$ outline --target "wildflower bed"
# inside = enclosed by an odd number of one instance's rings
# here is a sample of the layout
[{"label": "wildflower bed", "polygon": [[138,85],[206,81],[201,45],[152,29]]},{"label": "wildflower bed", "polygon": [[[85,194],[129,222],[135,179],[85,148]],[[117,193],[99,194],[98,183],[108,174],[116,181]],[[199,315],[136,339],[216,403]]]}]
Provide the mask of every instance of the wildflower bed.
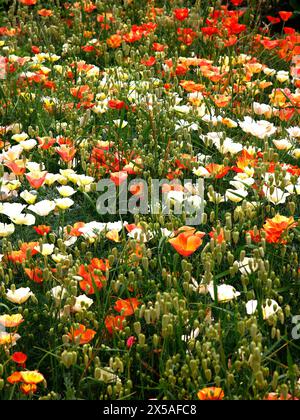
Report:
[{"label": "wildflower bed", "polygon": [[[1,3],[0,30],[0,248],[0,399],[186,399],[296,399],[300,397],[299,218],[300,170],[300,136],[299,115],[300,93],[300,35],[292,28],[300,12],[275,9],[275,2],[262,2],[268,11],[266,17],[256,1],[134,1],[68,1],[17,0]],[[151,194],[154,179],[162,181],[164,205],[138,212],[121,211],[119,196],[124,185],[129,185],[127,197],[134,200],[136,211]],[[99,181],[110,180],[117,195],[116,211],[99,212]],[[201,216],[197,223],[188,223],[190,214],[175,209],[188,203]],[[205,191],[195,188],[200,179]]]}]

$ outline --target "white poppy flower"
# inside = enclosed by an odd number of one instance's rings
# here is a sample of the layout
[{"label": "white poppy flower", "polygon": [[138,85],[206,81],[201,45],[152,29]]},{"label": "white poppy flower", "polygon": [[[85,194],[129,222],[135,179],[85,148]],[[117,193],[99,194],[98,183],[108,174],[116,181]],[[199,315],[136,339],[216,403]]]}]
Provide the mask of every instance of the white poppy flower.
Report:
[{"label": "white poppy flower", "polygon": [[92,299],[87,297],[86,295],[81,295],[77,297],[76,296],[76,301],[74,305],[71,310],[73,311],[71,312],[82,312],[82,311],[87,309],[94,303]]},{"label": "white poppy flower", "polygon": [[[241,295],[234,287],[229,285],[223,284],[224,285],[217,286],[217,294],[218,302],[221,303],[225,303],[235,299]],[[212,284],[208,285],[208,290],[210,294],[212,299],[215,300],[215,294],[214,285],[211,283]]]},{"label": "white poppy flower", "polygon": [[248,192],[243,189],[233,190],[235,189],[228,189],[225,194],[226,199],[236,203],[238,203],[240,202],[248,196]]},{"label": "white poppy flower", "polygon": [[55,209],[56,205],[54,201],[47,200],[43,200],[34,205],[30,205],[28,208],[28,210],[29,210],[40,216],[47,216]]},{"label": "white poppy flower", "polygon": [[13,234],[15,230],[15,228],[14,224],[10,224],[0,223],[0,237],[7,237]]},{"label": "white poppy flower", "polygon": [[34,296],[29,287],[25,288],[20,288],[13,290],[8,289],[5,296],[7,300],[8,300],[11,302],[19,305],[24,303],[32,296]]}]

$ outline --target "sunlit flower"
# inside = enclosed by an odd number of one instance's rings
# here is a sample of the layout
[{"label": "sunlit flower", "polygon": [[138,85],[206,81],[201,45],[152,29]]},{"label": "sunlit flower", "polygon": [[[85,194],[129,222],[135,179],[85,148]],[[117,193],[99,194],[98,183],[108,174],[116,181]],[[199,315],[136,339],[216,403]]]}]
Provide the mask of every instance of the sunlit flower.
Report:
[{"label": "sunlit flower", "polygon": [[[233,286],[222,284],[224,285],[216,286],[217,294],[217,299],[219,303],[225,303],[235,299],[240,296],[240,293],[236,291],[236,290]],[[208,291],[210,294],[212,299],[214,300],[216,299],[215,294],[215,286],[211,283],[208,287]]]},{"label": "sunlit flower", "polygon": [[54,246],[53,244],[43,243],[43,244],[36,246],[37,247],[33,248],[44,256],[48,256],[51,255],[54,251]]},{"label": "sunlit flower", "polygon": [[89,298],[85,295],[81,295],[77,297],[75,303],[72,308],[72,312],[81,312],[88,309],[93,303],[93,300]]},{"label": "sunlit flower", "polygon": [[5,314],[7,315],[1,315],[0,318],[0,324],[7,328],[13,328],[17,327],[23,322],[24,322],[23,316],[21,314],[9,315]]},{"label": "sunlit flower", "polygon": [[69,197],[75,194],[76,192],[72,187],[68,186],[64,186],[60,187],[57,187],[57,189],[59,193],[62,197]]},{"label": "sunlit flower", "polygon": [[279,214],[277,214],[273,219],[267,219],[265,225],[264,223],[263,229],[266,234],[266,240],[270,243],[287,243],[283,236],[286,235],[290,229],[297,227],[297,223],[292,216],[288,218]]},{"label": "sunlit flower", "polygon": [[7,237],[13,234],[15,230],[15,228],[14,224],[6,224],[0,223],[0,237]]},{"label": "sunlit flower", "polygon": [[22,380],[23,381],[27,384],[37,384],[44,381],[44,379],[45,379],[43,375],[37,371],[23,371],[21,372],[20,372]]},{"label": "sunlit flower", "polygon": [[59,199],[55,199],[54,201],[56,206],[57,207],[61,210],[66,210],[70,208],[74,203],[74,201],[72,199],[68,198],[63,198]]},{"label": "sunlit flower", "polygon": [[30,192],[26,190],[20,194],[20,197],[28,204],[33,204],[35,203],[37,199],[37,195],[36,192]]},{"label": "sunlit flower", "polygon": [[[262,311],[264,320],[266,320],[270,318],[274,315],[281,309],[277,302],[274,300],[271,299],[267,300],[266,304],[262,306]],[[254,315],[258,307],[258,301],[256,300],[252,300],[247,302],[246,306],[246,310],[248,315]]]},{"label": "sunlit flower", "polygon": [[0,331],[0,346],[10,347],[15,346],[17,341],[21,338],[20,335],[17,334]]},{"label": "sunlit flower", "polygon": [[226,193],[225,194],[226,199],[236,203],[238,203],[240,202],[247,197],[248,193],[246,190],[242,189],[236,189],[238,190],[231,189],[227,189]]},{"label": "sunlit flower", "polygon": [[43,200],[34,205],[30,205],[28,208],[28,210],[29,210],[40,216],[47,216],[55,209],[56,205],[54,201],[47,200]]},{"label": "sunlit flower", "polygon": [[19,305],[25,303],[33,294],[30,289],[29,287],[25,288],[21,288],[12,290],[8,289],[6,295],[5,294],[6,299],[7,299],[12,302]]}]

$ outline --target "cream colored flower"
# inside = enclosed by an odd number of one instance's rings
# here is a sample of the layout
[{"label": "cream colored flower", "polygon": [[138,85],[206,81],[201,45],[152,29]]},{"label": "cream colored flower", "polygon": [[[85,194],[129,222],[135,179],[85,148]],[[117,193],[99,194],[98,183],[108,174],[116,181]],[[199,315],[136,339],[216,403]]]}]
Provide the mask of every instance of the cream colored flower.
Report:
[{"label": "cream colored flower", "polygon": [[54,201],[47,200],[43,200],[34,205],[30,205],[28,208],[28,210],[29,210],[40,216],[47,216],[55,209],[56,205]]},{"label": "cream colored flower", "polygon": [[14,134],[12,137],[13,140],[19,143],[28,139],[29,137],[27,133],[23,132],[22,133]]},{"label": "cream colored flower", "polygon": [[37,199],[37,195],[36,191],[28,192],[30,191],[24,190],[20,195],[21,198],[28,204],[33,204],[35,203]]},{"label": "cream colored flower", "polygon": [[238,203],[240,202],[247,197],[248,193],[248,192],[243,189],[233,190],[235,189],[228,189],[225,194],[226,199],[236,203]]},{"label": "cream colored flower", "polygon": [[34,296],[29,287],[25,288],[20,288],[12,290],[8,289],[6,295],[5,294],[6,299],[13,303],[18,304],[20,304],[19,305],[24,303],[32,296]]},{"label": "cream colored flower", "polygon": [[[234,287],[229,285],[223,284],[224,285],[217,286],[217,298],[219,303],[225,303],[235,299],[241,295]],[[215,293],[214,286],[212,283],[207,287],[212,299],[215,300]]]},{"label": "cream colored flower", "polygon": [[10,219],[14,224],[19,225],[31,226],[35,224],[35,217],[31,214],[19,214],[12,217],[10,217]]},{"label": "cream colored flower", "polygon": [[57,207],[62,210],[66,210],[70,208],[74,203],[74,201],[72,199],[68,198],[59,198],[61,199],[57,199],[53,200],[55,201],[56,208]]},{"label": "cream colored flower", "polygon": [[34,249],[40,253],[44,256],[48,256],[52,254],[53,254],[54,250],[54,244],[50,244],[46,243],[46,244],[39,245],[34,248]]},{"label": "cream colored flower", "polygon": [[76,193],[76,192],[72,187],[68,186],[63,186],[61,187],[57,187],[57,189],[59,193],[62,197],[70,197]]},{"label": "cream colored flower", "polygon": [[74,305],[71,310],[73,311],[71,312],[81,312],[87,309],[94,303],[92,299],[89,298],[85,295],[81,295],[77,297],[76,296],[76,301]]},{"label": "cream colored flower", "polygon": [[15,228],[14,224],[6,224],[0,223],[0,237],[7,237],[13,234],[15,230]]}]

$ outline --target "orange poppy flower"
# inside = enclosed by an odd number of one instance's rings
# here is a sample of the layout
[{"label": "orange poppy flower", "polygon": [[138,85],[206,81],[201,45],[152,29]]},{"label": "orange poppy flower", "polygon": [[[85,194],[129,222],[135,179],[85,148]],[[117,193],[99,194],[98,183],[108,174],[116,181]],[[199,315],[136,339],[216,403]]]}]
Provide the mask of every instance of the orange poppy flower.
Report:
[{"label": "orange poppy flower", "polygon": [[79,327],[75,330],[72,326],[68,335],[71,340],[72,341],[77,343],[79,339],[79,344],[82,345],[89,343],[94,337],[97,333],[95,331],[91,329],[87,329],[84,325],[80,324],[79,323]]},{"label": "orange poppy flower", "polygon": [[120,35],[116,34],[114,35],[113,35],[109,38],[108,38],[106,42],[109,47],[114,49],[120,47],[122,43],[122,37]]},{"label": "orange poppy flower", "polygon": [[170,239],[169,242],[178,253],[184,257],[188,257],[194,253],[202,244],[202,239],[206,234],[202,232],[196,232],[196,229],[192,228],[187,230],[186,230],[174,238]]},{"label": "orange poppy flower", "polygon": [[225,239],[224,231],[222,228],[219,234],[217,234],[217,232],[213,227],[213,229],[209,234],[210,237],[214,239],[220,244],[222,244],[222,243]]},{"label": "orange poppy flower", "polygon": [[123,109],[125,106],[125,102],[121,100],[115,99],[111,99],[113,100],[109,100],[108,103],[109,108],[119,110]]},{"label": "orange poppy flower", "polygon": [[119,316],[108,315],[105,319],[105,325],[109,333],[112,334],[117,331],[119,331],[123,330],[123,321],[125,320],[125,316],[123,316],[117,315]]},{"label": "orange poppy flower", "polygon": [[86,95],[90,90],[89,86],[87,85],[83,85],[83,86],[71,88],[70,91],[71,95],[76,98],[79,99],[83,99],[84,95]]},{"label": "orange poppy flower", "polygon": [[116,301],[114,308],[117,312],[121,313],[122,315],[126,317],[127,316],[133,315],[140,304],[140,302],[135,298],[129,298],[127,299],[120,299]]},{"label": "orange poppy flower", "polygon": [[289,230],[294,228],[298,226],[297,221],[296,223],[292,216],[288,218],[279,214],[277,214],[274,218],[265,220],[266,222],[263,227],[263,230],[266,234],[266,239],[268,243],[279,243],[283,244],[287,241],[282,238],[283,234],[288,232]]},{"label": "orange poppy flower", "polygon": [[228,105],[232,98],[231,96],[223,95],[216,95],[212,98],[214,102],[219,108],[226,107]]},{"label": "orange poppy flower", "polygon": [[85,293],[90,295],[95,293],[95,286],[99,291],[103,286],[103,282],[105,282],[106,278],[105,276],[100,276],[95,273],[95,270],[104,271],[109,270],[109,264],[107,260],[104,261],[96,258],[93,258],[89,266],[82,265],[79,267],[78,274],[80,276],[84,279],[79,282],[80,287]]},{"label": "orange poppy flower", "polygon": [[56,151],[60,156],[63,161],[67,163],[72,161],[76,154],[76,148],[72,146],[71,147],[67,145],[62,145],[58,148],[56,148]]},{"label": "orange poppy flower", "polygon": [[230,170],[230,167],[213,163],[210,164],[206,166],[206,170],[213,176],[217,179],[220,179],[226,176]]},{"label": "orange poppy flower", "polygon": [[17,176],[21,176],[22,175],[26,172],[26,168],[23,160],[17,162],[15,161],[9,161],[4,164],[7,167]]},{"label": "orange poppy flower", "polygon": [[85,226],[85,223],[83,222],[76,222],[71,228],[69,232],[67,231],[69,230],[65,229],[65,232],[71,236],[79,237],[83,234],[78,230]]},{"label": "orange poppy flower", "polygon": [[25,268],[25,272],[30,279],[34,282],[39,284],[43,282],[43,271],[37,267],[33,269]]},{"label": "orange poppy flower", "polygon": [[143,182],[139,182],[139,183],[134,184],[130,186],[129,190],[132,195],[141,196],[144,192],[144,184]]},{"label": "orange poppy flower", "polygon": [[38,14],[43,17],[47,17],[52,16],[53,13],[52,10],[46,9],[42,9],[38,11]]},{"label": "orange poppy flower", "polygon": [[143,59],[141,60],[141,64],[142,64],[148,67],[154,66],[156,63],[156,58],[153,56],[152,56],[148,59]]},{"label": "orange poppy flower", "polygon": [[20,387],[21,392],[25,395],[27,395],[35,393],[37,390],[37,386],[34,384],[22,384]]},{"label": "orange poppy flower", "polygon": [[212,387],[208,387],[210,388],[204,388],[198,392],[197,397],[198,395],[199,400],[209,400],[213,401],[218,400],[223,400],[224,396],[225,396],[224,391],[220,388]]},{"label": "orange poppy flower", "polygon": [[20,372],[16,371],[14,373],[7,378],[7,381],[11,384],[13,384],[18,383],[22,381],[22,377]]},{"label": "orange poppy flower", "polygon": [[26,174],[26,177],[28,181],[32,188],[37,189],[38,189],[44,184],[47,174],[47,172],[42,173],[38,172],[37,174]]},{"label": "orange poppy flower", "polygon": [[119,243],[120,241],[120,236],[118,231],[117,230],[113,230],[106,233],[106,238],[116,243]]},{"label": "orange poppy flower", "polygon": [[91,266],[95,269],[99,270],[104,271],[108,270],[110,268],[109,261],[107,259],[103,260],[104,259],[93,258],[91,261]]},{"label": "orange poppy flower", "polygon": [[23,243],[20,249],[25,255],[30,251],[31,256],[38,254],[38,251],[34,249],[35,247],[39,246],[39,242],[30,242],[26,243]]}]

